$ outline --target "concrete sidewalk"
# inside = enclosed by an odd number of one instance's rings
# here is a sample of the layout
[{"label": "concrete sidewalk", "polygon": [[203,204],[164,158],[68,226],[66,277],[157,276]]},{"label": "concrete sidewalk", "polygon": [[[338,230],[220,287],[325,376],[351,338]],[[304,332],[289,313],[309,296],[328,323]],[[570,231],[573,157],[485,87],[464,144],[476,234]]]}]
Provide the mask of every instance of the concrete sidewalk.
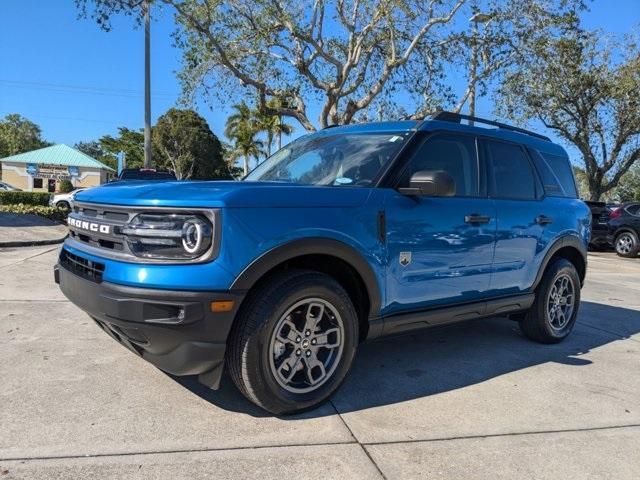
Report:
[{"label": "concrete sidewalk", "polygon": [[46,245],[60,243],[66,238],[68,231],[67,226],[36,215],[26,214],[17,214],[5,212],[0,212],[0,248],[5,247],[17,247]]},{"label": "concrete sidewalk", "polygon": [[524,339],[514,322],[496,317],[362,345],[350,375],[328,404],[302,415],[280,418],[267,415],[244,399],[225,377],[220,391],[210,391],[192,378],[170,378],[116,343],[62,295],[53,280],[52,268],[59,248],[43,247],[0,251],[0,479],[81,478],[94,479],[121,478],[301,479],[420,478],[469,479],[638,479],[640,461],[640,259],[622,259],[608,253],[591,255],[579,319],[573,334],[560,345],[539,345]]}]

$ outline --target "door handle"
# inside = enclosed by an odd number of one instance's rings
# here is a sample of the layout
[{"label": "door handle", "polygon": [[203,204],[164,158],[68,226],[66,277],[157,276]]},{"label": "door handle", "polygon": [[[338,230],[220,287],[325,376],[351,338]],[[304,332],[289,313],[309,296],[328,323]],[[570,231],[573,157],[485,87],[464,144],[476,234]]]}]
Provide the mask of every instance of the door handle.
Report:
[{"label": "door handle", "polygon": [[465,218],[465,223],[474,224],[485,224],[490,222],[491,218],[492,217],[482,215],[472,214],[470,215],[466,215]]},{"label": "door handle", "polygon": [[552,219],[551,218],[544,215],[540,215],[535,218],[535,223],[539,224],[540,225],[544,225],[552,223]]}]

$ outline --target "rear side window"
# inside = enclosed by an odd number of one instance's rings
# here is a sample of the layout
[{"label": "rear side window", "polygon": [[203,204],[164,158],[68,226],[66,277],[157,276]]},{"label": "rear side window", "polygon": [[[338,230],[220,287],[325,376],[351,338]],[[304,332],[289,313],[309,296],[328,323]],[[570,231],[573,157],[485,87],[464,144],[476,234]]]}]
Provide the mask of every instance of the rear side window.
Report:
[{"label": "rear side window", "polygon": [[454,179],[456,191],[455,196],[464,197],[474,197],[479,195],[479,174],[475,138],[473,137],[443,134],[428,137],[413,155],[401,178],[401,186],[408,186],[411,176],[418,171],[427,170],[444,170]]},{"label": "rear side window", "polygon": [[486,145],[490,168],[489,183],[490,193],[492,197],[508,199],[536,199],[534,171],[522,148],[518,145],[487,140]]},{"label": "rear side window", "polygon": [[571,167],[567,158],[560,156],[541,152],[533,151],[533,155],[534,161],[542,179],[546,195],[551,196],[577,198],[576,185]]},{"label": "rear side window", "polygon": [[640,216],[640,204],[631,204],[633,205],[629,205],[626,209],[629,214],[637,216]]}]

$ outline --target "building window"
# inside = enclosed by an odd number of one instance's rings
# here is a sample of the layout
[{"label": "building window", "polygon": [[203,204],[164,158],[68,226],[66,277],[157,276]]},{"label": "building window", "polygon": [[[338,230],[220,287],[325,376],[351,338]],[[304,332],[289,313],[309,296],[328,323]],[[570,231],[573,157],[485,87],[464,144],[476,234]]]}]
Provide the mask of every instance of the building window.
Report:
[{"label": "building window", "polygon": [[41,178],[34,178],[33,181],[33,188],[43,188],[43,179]]}]

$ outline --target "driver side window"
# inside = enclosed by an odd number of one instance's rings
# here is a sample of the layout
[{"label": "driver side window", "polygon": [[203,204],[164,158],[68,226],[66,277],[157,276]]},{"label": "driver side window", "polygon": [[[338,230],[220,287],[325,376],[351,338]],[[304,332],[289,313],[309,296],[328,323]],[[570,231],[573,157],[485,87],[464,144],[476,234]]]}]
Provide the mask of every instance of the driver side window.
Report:
[{"label": "driver side window", "polygon": [[443,134],[428,137],[412,156],[401,177],[400,187],[408,187],[412,175],[418,171],[427,170],[441,170],[446,172],[451,176],[455,183],[456,192],[455,196],[462,197],[479,197],[479,182],[478,159],[476,149],[476,143],[474,137]]}]

